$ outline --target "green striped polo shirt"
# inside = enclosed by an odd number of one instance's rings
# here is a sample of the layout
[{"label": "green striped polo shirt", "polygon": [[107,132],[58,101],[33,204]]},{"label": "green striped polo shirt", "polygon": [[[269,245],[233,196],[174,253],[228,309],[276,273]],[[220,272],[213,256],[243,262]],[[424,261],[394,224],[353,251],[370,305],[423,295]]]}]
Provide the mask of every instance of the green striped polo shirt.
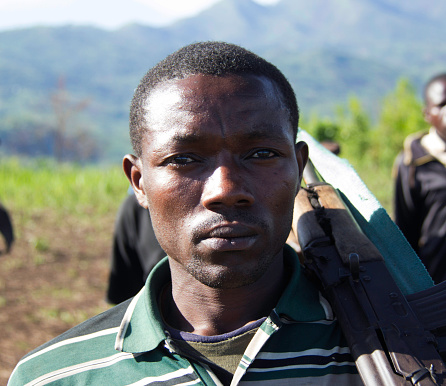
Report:
[{"label": "green striped polo shirt", "polygon": [[[145,286],[135,297],[100,314],[71,329],[23,357],[14,370],[9,381],[9,386],[40,385],[222,385],[208,363],[189,358],[175,346],[163,324],[157,301],[160,291],[170,279],[169,265],[166,257],[155,268],[149,276]],[[232,379],[231,385],[351,385],[362,384],[344,337],[327,301],[320,294],[315,284],[309,281],[301,271],[297,255],[287,246],[284,255],[287,266],[292,276],[278,303],[257,331],[248,345]]]}]

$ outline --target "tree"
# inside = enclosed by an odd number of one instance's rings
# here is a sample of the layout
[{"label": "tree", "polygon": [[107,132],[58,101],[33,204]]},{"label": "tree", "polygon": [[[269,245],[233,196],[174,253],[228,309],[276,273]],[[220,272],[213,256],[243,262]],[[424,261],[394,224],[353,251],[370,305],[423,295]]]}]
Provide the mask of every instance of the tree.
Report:
[{"label": "tree", "polygon": [[[57,90],[51,95],[51,101],[55,117],[54,140],[54,156],[57,161],[62,161],[66,158],[65,153],[72,153],[73,143],[68,138],[73,136],[75,130],[74,126],[74,122],[77,114],[83,110],[88,106],[88,101],[85,99],[78,102],[73,102],[66,88],[64,77],[59,77]],[[79,133],[78,140],[89,138],[83,133]],[[68,130],[72,132],[70,134]]]},{"label": "tree", "polygon": [[358,164],[367,160],[367,156],[370,146],[370,139],[371,125],[369,116],[363,108],[359,99],[355,96],[351,96],[348,101],[347,108],[338,108],[337,117],[340,129],[339,134],[339,138],[342,148],[343,156],[348,159],[354,164]]},{"label": "tree", "polygon": [[408,79],[403,78],[399,80],[394,91],[390,93],[384,98],[380,115],[372,140],[372,159],[382,167],[390,169],[397,155],[402,149],[405,138],[412,133],[427,129],[427,124],[424,120],[422,112],[423,104],[417,96],[415,89]]}]

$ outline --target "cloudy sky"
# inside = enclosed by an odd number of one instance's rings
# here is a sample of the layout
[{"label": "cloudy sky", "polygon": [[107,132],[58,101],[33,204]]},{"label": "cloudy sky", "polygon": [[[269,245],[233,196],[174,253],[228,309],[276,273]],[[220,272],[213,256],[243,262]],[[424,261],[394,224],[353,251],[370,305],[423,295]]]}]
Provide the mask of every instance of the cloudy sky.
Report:
[{"label": "cloudy sky", "polygon": [[[40,25],[85,24],[111,29],[119,27],[128,23],[135,22],[157,26],[167,25],[179,19],[194,15],[221,0],[0,0],[0,30],[19,28]],[[267,5],[276,3],[280,0],[253,0],[259,3]]]}]

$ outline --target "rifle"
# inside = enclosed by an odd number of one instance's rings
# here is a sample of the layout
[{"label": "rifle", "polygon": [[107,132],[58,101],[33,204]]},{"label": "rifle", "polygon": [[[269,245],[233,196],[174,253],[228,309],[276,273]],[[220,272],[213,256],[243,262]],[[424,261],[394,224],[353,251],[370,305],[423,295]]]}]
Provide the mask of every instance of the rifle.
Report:
[{"label": "rifle", "polygon": [[331,304],[340,323],[363,382],[367,385],[446,385],[446,367],[440,354],[443,338],[439,332],[446,324],[446,283],[406,297],[401,291],[387,268],[380,252],[361,230],[337,191],[322,180],[310,161],[303,174],[306,187],[302,188],[296,198],[292,231],[298,240],[304,264],[309,272],[318,278],[324,292]]}]

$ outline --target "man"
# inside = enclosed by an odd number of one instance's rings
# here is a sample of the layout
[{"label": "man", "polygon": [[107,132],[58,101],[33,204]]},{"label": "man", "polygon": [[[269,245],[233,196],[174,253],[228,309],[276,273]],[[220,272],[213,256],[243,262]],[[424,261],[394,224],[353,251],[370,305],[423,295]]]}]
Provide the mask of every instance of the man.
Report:
[{"label": "man", "polygon": [[113,237],[111,264],[111,268],[106,297],[107,301],[112,304],[117,304],[136,295],[143,286],[150,272],[157,263],[166,255],[160,246],[155,236],[148,211],[144,208],[140,206],[132,190],[131,192],[125,199],[118,210]]},{"label": "man", "polygon": [[424,94],[425,102],[424,115],[431,128],[428,133],[424,132],[415,134],[408,137],[405,142],[404,151],[397,160],[398,169],[396,181],[395,198],[395,221],[423,262],[436,284],[446,280],[446,147],[446,74],[441,74],[431,79],[426,85]]},{"label": "man", "polygon": [[135,92],[130,112],[130,133],[135,154],[124,157],[123,167],[141,206],[149,209],[156,237],[168,257],[157,265],[137,296],[82,324],[36,350],[21,360],[11,378],[11,385],[59,382],[63,384],[179,384],[236,385],[240,383],[265,384],[362,384],[338,323],[316,285],[307,279],[293,250],[285,244],[291,225],[294,201],[307,157],[306,143],[295,143],[298,124],[298,109],[292,87],[276,67],[246,50],[230,44],[209,42],[190,45],[169,56],[146,74]]}]

